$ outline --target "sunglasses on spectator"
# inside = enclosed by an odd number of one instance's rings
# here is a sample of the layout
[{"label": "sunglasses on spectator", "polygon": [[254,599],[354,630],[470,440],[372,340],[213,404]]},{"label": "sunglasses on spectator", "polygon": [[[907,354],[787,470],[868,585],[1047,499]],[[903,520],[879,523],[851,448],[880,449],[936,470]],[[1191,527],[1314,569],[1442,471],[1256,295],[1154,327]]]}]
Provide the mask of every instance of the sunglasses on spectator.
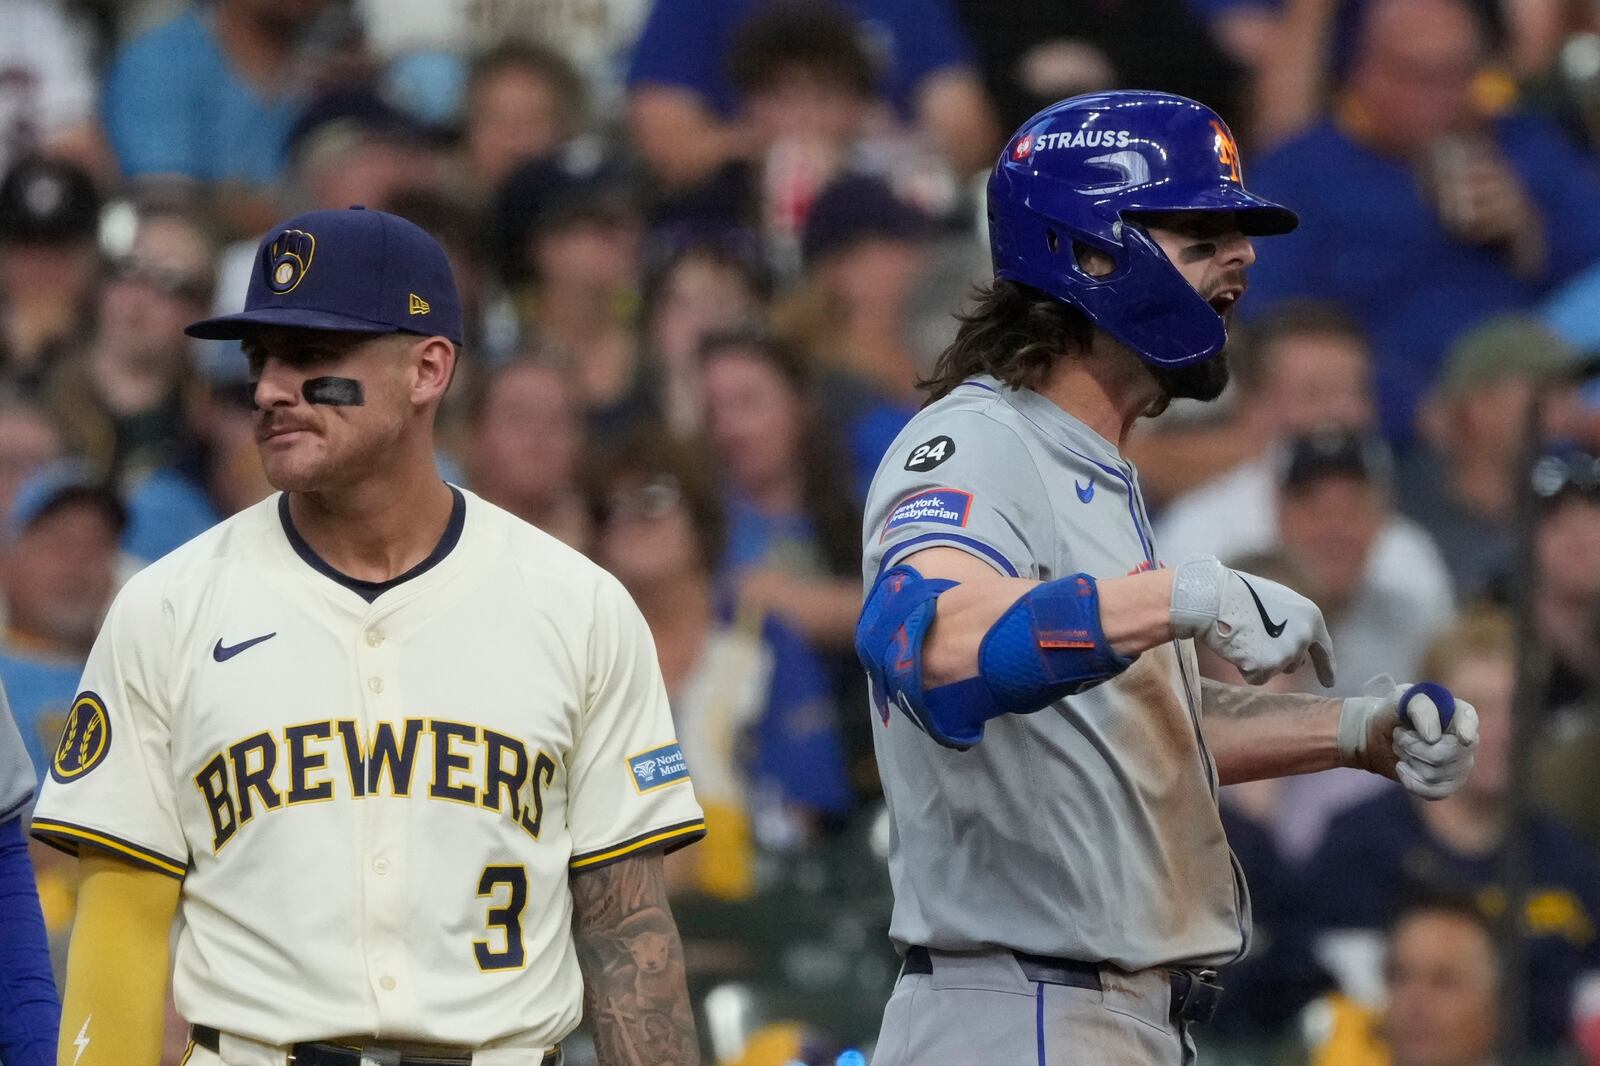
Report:
[{"label": "sunglasses on spectator", "polygon": [[199,275],[145,263],[129,258],[114,260],[110,265],[112,276],[118,280],[144,285],[157,291],[166,296],[197,303],[207,303],[211,299],[212,287],[210,279]]},{"label": "sunglasses on spectator", "polygon": [[682,505],[683,495],[678,479],[669,475],[661,475],[638,488],[614,493],[598,504],[597,511],[599,520],[603,523],[615,520],[639,519],[653,521],[663,518],[677,510]]},{"label": "sunglasses on spectator", "polygon": [[1545,504],[1551,504],[1573,492],[1590,499],[1600,499],[1600,458],[1578,451],[1563,454],[1547,455],[1535,462],[1532,473],[1532,485],[1535,493]]}]

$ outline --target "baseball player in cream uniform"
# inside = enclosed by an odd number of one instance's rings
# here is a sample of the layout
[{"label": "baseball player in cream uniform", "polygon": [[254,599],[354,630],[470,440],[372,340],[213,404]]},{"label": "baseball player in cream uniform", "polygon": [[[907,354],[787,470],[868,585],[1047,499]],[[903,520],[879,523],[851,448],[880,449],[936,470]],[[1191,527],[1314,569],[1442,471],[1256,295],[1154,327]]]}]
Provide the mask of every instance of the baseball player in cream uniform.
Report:
[{"label": "baseball player in cream uniform", "polygon": [[679,944],[660,878],[660,853],[700,837],[704,824],[674,732],[650,634],[621,585],[572,549],[433,473],[432,418],[453,370],[462,314],[444,254],[423,230],[381,211],[316,211],[286,222],[262,241],[244,313],[195,324],[194,336],[242,338],[256,384],[259,443],[268,478],[285,490],[242,512],[136,575],[117,598],[91,655],[33,819],[37,837],[79,855],[86,879],[66,985],[60,1060],[78,1066],[155,1064],[170,914],[178,913],[171,982],[179,1012],[193,1024],[190,1063],[236,1066],[491,1066],[555,1062],[588,1001],[603,1063],[698,1063]]}]

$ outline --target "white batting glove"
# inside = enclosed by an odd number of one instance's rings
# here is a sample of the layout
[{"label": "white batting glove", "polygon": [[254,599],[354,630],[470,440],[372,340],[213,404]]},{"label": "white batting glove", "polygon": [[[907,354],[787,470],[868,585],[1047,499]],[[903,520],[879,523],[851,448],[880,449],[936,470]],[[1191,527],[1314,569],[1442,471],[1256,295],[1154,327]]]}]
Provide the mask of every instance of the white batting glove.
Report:
[{"label": "white batting glove", "polygon": [[1454,794],[1466,780],[1473,764],[1478,736],[1478,716],[1472,705],[1457,697],[1453,717],[1447,728],[1441,725],[1439,710],[1428,696],[1419,694],[1406,705],[1409,724],[1403,722],[1398,705],[1411,684],[1397,685],[1386,674],[1368,683],[1367,690],[1377,694],[1346,699],[1341,707],[1338,742],[1343,763],[1398,780],[1410,793],[1428,799],[1439,799]]},{"label": "white batting glove", "polygon": [[1321,685],[1328,687],[1334,683],[1334,663],[1331,640],[1320,609],[1310,600],[1279,583],[1226,568],[1213,556],[1196,556],[1181,563],[1174,574],[1171,616],[1175,636],[1199,639],[1242,672],[1248,682],[1259,685],[1278,674],[1297,670],[1309,656]]}]

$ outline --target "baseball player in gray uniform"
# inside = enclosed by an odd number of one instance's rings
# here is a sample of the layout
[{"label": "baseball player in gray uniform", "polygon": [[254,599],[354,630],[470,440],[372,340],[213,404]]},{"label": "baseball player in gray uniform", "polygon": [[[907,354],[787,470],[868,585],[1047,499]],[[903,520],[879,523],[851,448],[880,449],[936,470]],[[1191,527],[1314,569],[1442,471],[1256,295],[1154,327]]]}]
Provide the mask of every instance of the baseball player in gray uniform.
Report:
[{"label": "baseball player in gray uniform", "polygon": [[55,1062],[55,1039],[60,1011],[52,972],[44,925],[21,819],[34,795],[35,774],[4,691],[0,688],[0,961],[0,1062],[10,1066],[45,1066]]},{"label": "baseball player in gray uniform", "polygon": [[1007,145],[988,187],[995,276],[933,372],[932,401],[902,432],[879,468],[866,503],[864,573],[867,594],[856,642],[874,694],[876,750],[892,823],[890,871],[896,901],[890,935],[906,956],[877,1043],[874,1066],[1109,1065],[1193,1062],[1189,1024],[1209,1018],[1220,992],[1214,969],[1242,956],[1250,941],[1250,899],[1218,818],[1218,784],[1356,765],[1392,777],[1424,797],[1449,795],[1471,769],[1476,712],[1436,688],[1339,701],[1220,685],[1198,676],[1193,641],[1204,642],[1254,684],[1310,662],[1324,687],[1334,681],[1334,653],[1318,607],[1285,586],[1196,557],[1168,567],[1158,553],[1135,471],[1119,452],[1135,420],[1179,397],[1215,399],[1226,382],[1226,322],[1256,255],[1248,237],[1286,232],[1298,222],[1293,212],[1244,191],[1234,139],[1216,113],[1193,101],[1159,93],[1117,92],[1069,99],[1033,117]]}]

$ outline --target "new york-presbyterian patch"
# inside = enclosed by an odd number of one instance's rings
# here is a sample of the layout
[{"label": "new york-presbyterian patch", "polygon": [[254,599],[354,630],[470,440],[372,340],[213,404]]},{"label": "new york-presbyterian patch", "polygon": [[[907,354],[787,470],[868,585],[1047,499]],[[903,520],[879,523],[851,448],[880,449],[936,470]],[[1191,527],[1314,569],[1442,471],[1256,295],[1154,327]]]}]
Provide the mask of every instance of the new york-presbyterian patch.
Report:
[{"label": "new york-presbyterian patch", "polygon": [[885,523],[880,540],[893,530],[906,525],[934,523],[963,528],[969,519],[973,497],[972,493],[950,488],[937,488],[921,491],[905,498],[895,505]]}]

